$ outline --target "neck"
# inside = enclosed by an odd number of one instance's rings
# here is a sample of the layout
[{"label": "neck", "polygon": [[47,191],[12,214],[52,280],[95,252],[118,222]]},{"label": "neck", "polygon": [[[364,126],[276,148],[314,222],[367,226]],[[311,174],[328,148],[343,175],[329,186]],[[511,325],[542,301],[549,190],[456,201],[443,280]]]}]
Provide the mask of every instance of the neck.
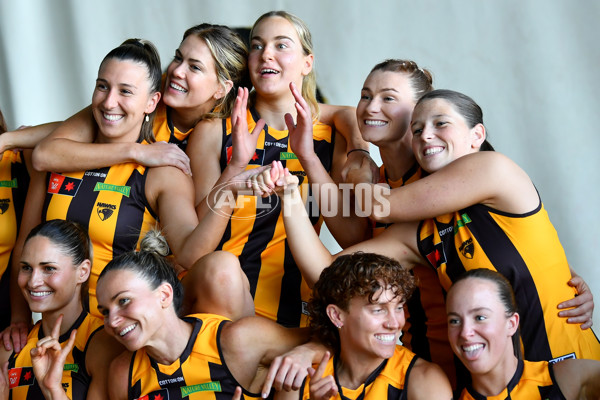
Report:
[{"label": "neck", "polygon": [[172,123],[179,131],[184,133],[195,127],[200,120],[202,116],[212,111],[208,107],[202,106],[192,110],[184,110],[180,109],[170,108],[170,118]]},{"label": "neck", "polygon": [[192,325],[180,319],[175,314],[175,318],[168,318],[164,321],[160,330],[156,332],[145,347],[148,354],[159,363],[165,365],[169,365],[176,361],[182,354],[190,338],[192,331]]},{"label": "neck", "polygon": [[83,310],[81,303],[79,300],[79,291],[72,302],[57,310],[42,313],[42,318],[41,323],[44,335],[49,336],[52,332],[58,318],[62,313],[63,317],[60,329],[60,335],[65,334],[70,329],[80,316]]},{"label": "neck", "polygon": [[337,375],[341,386],[345,387],[352,390],[356,389],[366,381],[369,376],[384,360],[383,358],[371,357],[368,359],[361,354],[354,351],[346,352],[342,351],[336,365]]},{"label": "neck", "polygon": [[402,143],[398,143],[379,147],[380,155],[388,177],[391,181],[396,181],[402,178],[415,163],[416,161],[413,155],[411,148],[406,146]]},{"label": "neck", "polygon": [[285,123],[284,116],[288,113],[292,115],[295,122],[298,115],[295,106],[295,100],[289,91],[289,95],[266,98],[257,94],[255,103],[255,107],[261,118],[265,121],[267,125],[277,130],[287,130],[287,127]]},{"label": "neck", "polygon": [[505,389],[517,370],[518,364],[518,360],[512,353],[511,356],[506,358],[498,363],[492,370],[482,374],[472,374],[473,382],[472,387],[479,393],[486,396],[494,396],[501,393]]}]

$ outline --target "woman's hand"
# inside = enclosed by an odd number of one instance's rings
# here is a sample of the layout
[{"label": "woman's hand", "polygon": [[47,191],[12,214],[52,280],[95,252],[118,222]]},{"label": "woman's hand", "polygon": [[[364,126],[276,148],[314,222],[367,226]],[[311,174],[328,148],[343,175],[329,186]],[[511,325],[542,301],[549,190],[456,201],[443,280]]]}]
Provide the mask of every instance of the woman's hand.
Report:
[{"label": "woman's hand", "polygon": [[328,400],[339,392],[333,376],[329,375],[323,376],[327,364],[330,357],[330,353],[326,351],[317,369],[315,370],[311,367],[308,368],[308,375],[310,376],[309,391],[311,400]]},{"label": "woman's hand", "polygon": [[247,187],[252,188],[257,196],[267,197],[275,193],[281,196],[288,190],[295,188],[298,184],[298,178],[295,176],[290,174],[288,169],[283,167],[282,163],[279,161],[274,161],[269,168],[264,170],[249,177]]},{"label": "woman's hand", "polygon": [[247,104],[249,93],[247,88],[240,87],[234,105],[231,116],[232,128],[232,154],[229,163],[240,168],[244,169],[255,153],[257,144],[258,137],[263,129],[265,124],[264,120],[259,119],[251,133],[248,130],[247,115]]},{"label": "woman's hand", "polygon": [[135,152],[135,159],[137,163],[148,167],[171,166],[178,168],[186,174],[191,176],[190,162],[189,158],[185,152],[179,148],[176,144],[160,141],[150,144],[137,145]]},{"label": "woman's hand", "polygon": [[63,349],[59,342],[60,332],[60,328],[63,318],[62,314],[57,320],[51,334],[43,338],[38,341],[36,347],[31,350],[31,355],[34,373],[42,391],[47,399],[55,399],[62,398],[62,394],[66,399],[66,395],[62,387],[62,379],[64,364],[67,357],[73,348],[77,331],[74,329],[71,333],[69,340]]},{"label": "woman's hand", "polygon": [[559,311],[558,316],[561,317],[567,318],[567,323],[577,324],[581,324],[581,329],[589,329],[593,324],[593,313],[594,305],[593,296],[586,282],[578,275],[571,270],[573,277],[568,283],[568,284],[576,289],[577,295],[572,299],[563,302],[558,305],[558,309],[572,308],[568,310]]},{"label": "woman's hand", "polygon": [[17,353],[21,351],[24,347],[27,342],[27,337],[30,330],[30,324],[23,322],[15,322],[10,325],[1,332],[0,335],[5,348],[8,351],[13,351]]},{"label": "woman's hand", "polygon": [[292,83],[290,83],[290,89],[296,101],[295,106],[297,113],[297,120],[295,124],[291,114],[285,114],[285,120],[289,133],[289,145],[291,149],[301,162],[311,158],[317,157],[314,151],[313,130],[313,122],[310,107],[305,101],[297,87]]}]

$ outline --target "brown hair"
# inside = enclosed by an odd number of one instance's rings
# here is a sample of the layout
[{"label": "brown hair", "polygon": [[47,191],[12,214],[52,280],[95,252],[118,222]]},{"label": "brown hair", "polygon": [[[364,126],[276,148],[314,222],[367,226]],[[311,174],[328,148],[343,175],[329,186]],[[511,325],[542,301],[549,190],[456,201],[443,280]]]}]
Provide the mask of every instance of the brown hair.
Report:
[{"label": "brown hair", "polygon": [[406,74],[415,93],[414,100],[415,102],[423,95],[433,90],[433,77],[431,72],[418,66],[414,61],[398,59],[388,59],[374,66],[370,73],[377,71],[392,72],[402,73]]},{"label": "brown hair", "polygon": [[391,288],[395,296],[399,296],[405,300],[409,298],[415,288],[414,277],[395,260],[385,256],[372,253],[357,252],[352,254],[339,256],[329,267],[324,269],[314,287],[312,297],[308,304],[311,331],[321,342],[338,352],[340,345],[339,333],[327,315],[326,309],[328,305],[334,304],[343,310],[347,310],[351,299],[355,297],[367,297],[370,302],[374,302],[374,296],[383,288]]}]

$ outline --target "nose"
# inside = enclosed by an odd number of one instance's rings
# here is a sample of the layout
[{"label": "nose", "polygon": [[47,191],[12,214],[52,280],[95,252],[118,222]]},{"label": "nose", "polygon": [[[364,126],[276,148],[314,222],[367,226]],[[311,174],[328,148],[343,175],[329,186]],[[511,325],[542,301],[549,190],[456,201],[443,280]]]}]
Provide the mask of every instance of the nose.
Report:
[{"label": "nose", "polygon": [[118,103],[116,90],[109,90],[106,94],[104,99],[102,103],[105,108],[109,110],[112,109],[116,108]]},{"label": "nose", "polygon": [[463,338],[468,338],[473,335],[473,329],[471,324],[467,322],[463,322],[461,326],[460,332],[460,336]]},{"label": "nose", "polygon": [[271,46],[267,45],[265,45],[262,50],[261,57],[264,60],[269,60],[273,59],[273,52]]},{"label": "nose", "polygon": [[36,269],[33,269],[29,279],[29,285],[33,288],[35,288],[43,285],[43,276],[42,272]]},{"label": "nose", "polygon": [[375,113],[379,112],[381,109],[381,105],[378,99],[373,98],[367,102],[366,111],[372,114]]},{"label": "nose", "polygon": [[118,312],[109,310],[107,315],[105,317],[105,326],[110,328],[114,328],[118,327],[121,321],[121,318]]},{"label": "nose", "polygon": [[401,317],[394,312],[388,313],[388,317],[384,325],[385,329],[395,330],[399,329],[401,326]]},{"label": "nose", "polygon": [[183,78],[184,76],[185,66],[184,68],[184,63],[178,63],[174,68],[172,72],[173,76],[177,77],[178,78]]}]

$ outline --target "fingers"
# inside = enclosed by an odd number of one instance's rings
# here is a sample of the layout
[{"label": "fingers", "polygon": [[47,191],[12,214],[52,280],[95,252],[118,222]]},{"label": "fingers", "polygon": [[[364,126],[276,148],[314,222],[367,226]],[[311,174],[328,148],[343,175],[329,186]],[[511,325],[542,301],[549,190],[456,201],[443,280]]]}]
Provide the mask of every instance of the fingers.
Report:
[{"label": "fingers", "polygon": [[64,314],[60,314],[55,323],[52,329],[51,337],[58,339],[60,335],[60,328],[62,323],[63,317],[64,319]]},{"label": "fingers", "polygon": [[232,400],[239,400],[241,399],[242,391],[241,387],[237,386],[235,390],[234,394],[232,398]]},{"label": "fingers", "polygon": [[325,371],[328,361],[330,357],[330,354],[327,350],[323,356],[317,369],[314,375],[319,378],[322,377]]},{"label": "fingers", "polygon": [[5,349],[8,351],[14,350],[16,352],[20,352],[25,345],[27,341],[27,337],[29,329],[28,324],[21,322],[12,324],[8,327],[2,332],[2,339]]}]

